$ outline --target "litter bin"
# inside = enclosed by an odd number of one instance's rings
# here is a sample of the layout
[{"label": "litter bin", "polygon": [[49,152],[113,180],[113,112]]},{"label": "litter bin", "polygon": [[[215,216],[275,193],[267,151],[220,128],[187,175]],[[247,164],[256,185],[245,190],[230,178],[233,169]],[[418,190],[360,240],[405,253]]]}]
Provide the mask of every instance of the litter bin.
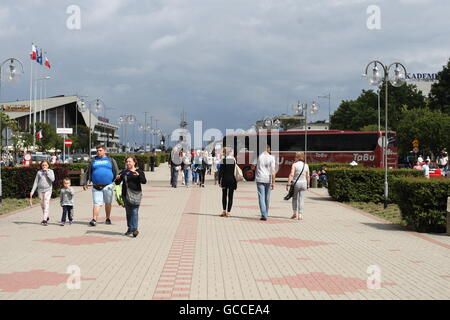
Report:
[{"label": "litter bin", "polygon": [[148,163],[144,163],[144,171],[149,171],[149,164]]},{"label": "litter bin", "polygon": [[311,188],[317,188],[318,186],[318,180],[317,178],[313,178],[312,180],[311,178]]}]

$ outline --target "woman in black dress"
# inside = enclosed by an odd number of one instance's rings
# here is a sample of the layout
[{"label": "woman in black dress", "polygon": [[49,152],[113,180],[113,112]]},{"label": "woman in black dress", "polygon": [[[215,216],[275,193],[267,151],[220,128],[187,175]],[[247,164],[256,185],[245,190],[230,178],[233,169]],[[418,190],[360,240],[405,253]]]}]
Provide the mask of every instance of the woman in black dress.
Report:
[{"label": "woman in black dress", "polygon": [[224,151],[224,158],[222,159],[219,171],[219,185],[222,189],[222,197],[223,213],[220,215],[223,217],[231,217],[231,210],[233,202],[233,198],[234,192],[237,188],[237,182],[235,178],[234,172],[235,172],[236,161],[233,155],[233,150],[227,147]]}]

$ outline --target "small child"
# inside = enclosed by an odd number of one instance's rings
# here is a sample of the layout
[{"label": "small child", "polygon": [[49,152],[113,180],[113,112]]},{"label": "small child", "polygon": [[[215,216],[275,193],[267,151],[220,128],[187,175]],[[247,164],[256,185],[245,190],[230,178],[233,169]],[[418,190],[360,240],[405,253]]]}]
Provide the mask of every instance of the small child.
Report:
[{"label": "small child", "polygon": [[63,181],[63,188],[61,189],[60,198],[60,203],[63,209],[62,217],[61,222],[61,226],[65,225],[67,214],[68,216],[70,225],[72,225],[73,221],[73,208],[74,204],[73,201],[74,195],[74,191],[71,187],[71,182],[69,178],[65,178]]}]

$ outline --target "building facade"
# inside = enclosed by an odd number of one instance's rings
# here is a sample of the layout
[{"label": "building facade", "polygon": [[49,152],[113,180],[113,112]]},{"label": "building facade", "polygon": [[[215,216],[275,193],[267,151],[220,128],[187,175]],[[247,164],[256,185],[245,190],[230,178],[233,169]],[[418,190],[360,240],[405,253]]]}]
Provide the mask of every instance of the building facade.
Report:
[{"label": "building facade", "polygon": [[74,134],[76,134],[76,126],[79,125],[90,127],[92,132],[97,135],[97,140],[92,142],[92,147],[97,143],[105,144],[110,152],[118,152],[119,148],[119,143],[118,126],[113,124],[109,123],[109,119],[96,115],[88,109],[80,113],[78,106],[82,100],[77,96],[58,96],[50,98],[30,101],[26,100],[0,103],[0,108],[12,119],[16,120],[20,128],[21,132],[30,132],[33,123],[37,122],[50,124],[54,128],[74,128]]}]

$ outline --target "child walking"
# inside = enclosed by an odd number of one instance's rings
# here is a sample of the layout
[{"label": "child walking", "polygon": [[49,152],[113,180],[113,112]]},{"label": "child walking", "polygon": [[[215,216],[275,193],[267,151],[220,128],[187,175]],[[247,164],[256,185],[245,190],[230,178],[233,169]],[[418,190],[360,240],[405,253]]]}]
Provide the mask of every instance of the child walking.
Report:
[{"label": "child walking", "polygon": [[71,226],[73,222],[73,209],[74,203],[73,201],[75,192],[74,191],[72,187],[71,189],[71,182],[69,178],[65,178],[63,181],[63,188],[61,189],[60,196],[60,204],[63,209],[63,211],[61,221],[61,226],[64,226],[68,215],[69,223]]},{"label": "child walking", "polygon": [[52,192],[52,186],[55,179],[54,171],[49,168],[49,162],[45,160],[41,162],[41,170],[38,171],[36,175],[32,190],[30,193],[30,203],[32,203],[32,199],[33,195],[37,189],[39,197],[41,201],[41,206],[43,213],[43,219],[41,223],[43,226],[47,226],[47,222],[49,221],[49,212],[50,200]]}]

